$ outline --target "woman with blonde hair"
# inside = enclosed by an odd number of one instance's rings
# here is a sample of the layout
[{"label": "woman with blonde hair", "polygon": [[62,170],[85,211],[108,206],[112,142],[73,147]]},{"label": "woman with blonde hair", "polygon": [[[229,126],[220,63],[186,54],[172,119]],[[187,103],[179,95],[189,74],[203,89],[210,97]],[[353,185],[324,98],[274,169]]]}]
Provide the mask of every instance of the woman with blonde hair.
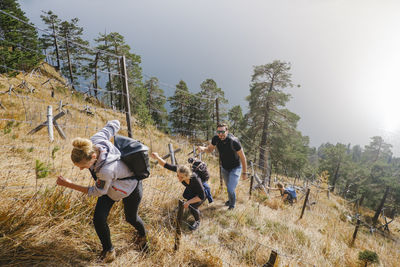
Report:
[{"label": "woman with blonde hair", "polygon": [[124,211],[126,220],[139,231],[135,241],[141,250],[147,248],[147,241],[145,228],[142,220],[138,215],[138,209],[142,196],[142,182],[135,178],[135,174],[131,171],[125,163],[120,160],[120,151],[108,140],[120,130],[120,123],[118,120],[108,121],[105,127],[89,139],[79,138],[74,139],[72,143],[73,147],[71,154],[71,160],[80,170],[89,169],[96,182],[94,186],[87,187],[76,184],[61,176],[58,177],[56,184],[76,190],[91,196],[97,196],[98,198],[94,213],[93,221],[96,232],[101,242],[103,250],[100,255],[100,259],[106,262],[110,262],[115,259],[115,251],[111,241],[109,228],[107,222],[107,218],[114,203],[122,199],[124,206]]},{"label": "woman with blonde hair", "polygon": [[160,165],[167,169],[172,171],[177,172],[178,179],[186,188],[182,196],[187,200],[184,204],[184,208],[189,208],[189,209],[195,220],[193,224],[189,227],[191,230],[195,230],[199,227],[200,223],[200,212],[198,209],[201,204],[205,201],[206,197],[205,191],[200,178],[196,173],[192,173],[189,167],[183,165],[181,166],[172,165],[168,163],[163,159],[155,152],[151,153],[151,157],[157,160]]}]

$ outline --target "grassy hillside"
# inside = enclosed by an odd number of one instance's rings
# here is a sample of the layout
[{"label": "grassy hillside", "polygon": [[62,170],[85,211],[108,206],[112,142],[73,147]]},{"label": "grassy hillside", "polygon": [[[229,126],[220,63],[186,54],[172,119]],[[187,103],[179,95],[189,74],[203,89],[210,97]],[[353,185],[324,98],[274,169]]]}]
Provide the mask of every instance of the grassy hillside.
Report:
[{"label": "grassy hillside", "polygon": [[[96,198],[89,198],[77,192],[55,186],[55,179],[60,174],[80,184],[91,185],[92,180],[88,171],[80,171],[70,162],[71,140],[75,137],[89,137],[104,126],[108,120],[119,119],[122,124],[121,134],[126,135],[125,114],[112,110],[78,92],[73,92],[64,86],[65,81],[48,64],[42,64],[41,69],[31,74],[20,74],[16,77],[0,76],[0,141],[1,158],[0,189],[0,266],[102,266],[96,259],[101,247],[92,224],[92,219]],[[249,200],[249,181],[240,181],[238,188],[238,208],[228,211],[224,204],[227,194],[219,188],[219,174],[214,155],[205,155],[211,175],[211,186],[216,201],[211,204],[206,203],[201,206],[202,220],[199,230],[191,232],[188,227],[193,218],[185,211],[180,249],[174,252],[175,232],[175,223],[178,201],[184,189],[178,182],[175,175],[158,166],[153,166],[151,176],[143,182],[144,196],[139,212],[149,232],[150,248],[148,252],[141,252],[133,244],[134,229],[124,220],[122,203],[117,203],[110,212],[109,221],[113,241],[118,256],[111,266],[261,266],[267,262],[272,250],[277,250],[279,259],[278,266],[363,266],[358,260],[358,253],[366,249],[374,251],[380,256],[380,266],[399,266],[400,253],[399,244],[376,233],[370,234],[365,227],[360,228],[355,244],[350,246],[355,224],[347,217],[354,213],[352,205],[332,194],[328,200],[326,193],[311,185],[311,201],[316,203],[305,210],[303,218],[298,220],[305,194],[299,192],[300,202],[292,206],[283,205],[275,192],[268,199],[263,191],[255,191]],[[176,156],[179,163],[185,163],[192,146],[188,139],[168,136],[151,127],[141,128],[133,121],[133,136],[163,155],[168,153],[168,143],[183,150]],[[26,134],[46,119],[46,111],[51,104],[54,115],[63,110],[68,113],[58,121],[67,137],[66,141],[62,139],[54,129],[55,141],[50,144],[46,127],[31,136]],[[399,237],[400,224],[396,221],[389,225],[394,239]],[[91,115],[86,112],[89,105]]]}]

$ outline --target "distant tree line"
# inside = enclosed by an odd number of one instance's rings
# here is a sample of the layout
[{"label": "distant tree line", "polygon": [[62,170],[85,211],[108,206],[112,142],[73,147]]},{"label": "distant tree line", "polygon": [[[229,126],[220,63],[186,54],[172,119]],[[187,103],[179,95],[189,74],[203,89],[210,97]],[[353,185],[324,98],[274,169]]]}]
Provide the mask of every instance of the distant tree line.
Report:
[{"label": "distant tree line", "polygon": [[94,48],[89,47],[90,42],[84,39],[84,28],[79,26],[79,18],[74,18],[69,21],[63,21],[52,11],[44,12],[41,18],[46,27],[46,31],[40,35],[26,17],[15,0],[2,0],[0,4],[2,10],[20,19],[20,21],[0,12],[0,58],[4,65],[0,65],[0,73],[14,74],[16,70],[30,71],[44,59],[62,73],[68,80],[73,89],[85,92],[109,106],[120,109],[124,108],[121,73],[120,56],[126,56],[131,110],[143,125],[152,124],[164,132],[186,136],[199,140],[210,140],[214,134],[217,121],[229,121],[230,132],[239,137],[245,149],[248,159],[253,161],[262,173],[264,184],[271,180],[271,172],[314,181],[321,172],[328,171],[330,188],[347,198],[356,198],[365,195],[365,205],[380,212],[381,201],[393,213],[397,213],[400,202],[400,158],[393,157],[390,144],[385,143],[380,136],[372,137],[370,144],[362,148],[358,145],[332,144],[326,143],[315,149],[309,146],[309,137],[303,136],[296,126],[301,117],[287,109],[286,105],[292,96],[286,91],[298,87],[293,84],[290,71],[291,67],[290,63],[277,60],[267,64],[254,67],[250,87],[250,93],[247,97],[248,105],[245,115],[240,105],[227,109],[228,101],[222,88],[212,79],[206,79],[200,85],[200,91],[196,93],[191,92],[185,81],[181,80],[176,84],[174,94],[167,98],[157,77],[143,78],[140,56],[132,52],[124,37],[117,32],[101,33],[94,39]]}]

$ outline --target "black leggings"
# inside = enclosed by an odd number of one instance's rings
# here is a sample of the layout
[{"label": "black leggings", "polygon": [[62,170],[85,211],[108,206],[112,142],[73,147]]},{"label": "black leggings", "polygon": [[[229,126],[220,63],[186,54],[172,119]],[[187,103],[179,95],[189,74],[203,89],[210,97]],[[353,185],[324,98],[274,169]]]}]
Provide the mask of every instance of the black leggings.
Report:
[{"label": "black leggings", "polygon": [[[103,250],[108,250],[112,248],[112,245],[110,235],[110,231],[107,222],[107,218],[112,207],[115,201],[110,198],[106,195],[102,195],[104,196],[99,197],[96,205],[93,220],[94,226],[97,234],[102,244]],[[127,197],[123,199],[124,206],[124,210],[126,221],[136,228],[140,236],[145,236],[146,233],[142,219],[138,215],[138,208],[142,198],[143,192],[142,186],[142,182],[139,181],[134,191]]]},{"label": "black leggings", "polygon": [[202,200],[202,201],[194,203],[189,205],[189,209],[191,213],[197,222],[198,221],[200,220],[200,212],[198,208],[199,208],[199,206],[206,200]]}]

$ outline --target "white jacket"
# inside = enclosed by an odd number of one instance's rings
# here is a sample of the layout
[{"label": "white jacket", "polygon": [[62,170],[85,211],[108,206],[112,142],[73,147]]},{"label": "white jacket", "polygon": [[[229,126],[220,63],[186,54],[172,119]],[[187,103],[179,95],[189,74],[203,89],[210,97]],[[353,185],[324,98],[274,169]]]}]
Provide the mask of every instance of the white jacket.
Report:
[{"label": "white jacket", "polygon": [[120,160],[120,151],[110,142],[110,138],[114,136],[120,130],[120,122],[117,120],[113,120],[108,122],[104,128],[90,138],[94,145],[99,148],[100,153],[98,159],[90,168],[92,170],[96,173],[97,179],[95,186],[90,187],[88,191],[88,196],[99,196],[107,194],[113,201],[118,201],[130,195],[137,186],[138,180],[134,179],[118,180],[118,178],[124,178],[133,176],[134,174],[127,166],[127,165]]}]

